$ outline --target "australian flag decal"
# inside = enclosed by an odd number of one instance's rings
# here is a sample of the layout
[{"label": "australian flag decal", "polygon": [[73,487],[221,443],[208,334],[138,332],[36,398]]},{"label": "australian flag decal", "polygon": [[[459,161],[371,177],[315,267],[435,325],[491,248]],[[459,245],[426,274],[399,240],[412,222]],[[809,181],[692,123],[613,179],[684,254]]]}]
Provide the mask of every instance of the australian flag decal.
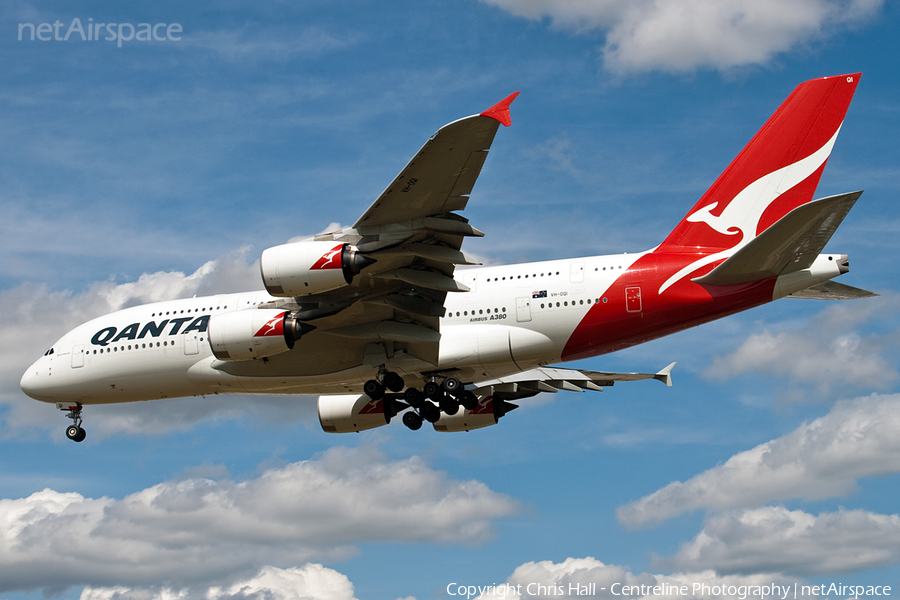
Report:
[{"label": "australian flag decal", "polygon": [[541,291],[533,292],[532,297],[534,299],[545,298],[547,297],[547,293],[546,289]]}]

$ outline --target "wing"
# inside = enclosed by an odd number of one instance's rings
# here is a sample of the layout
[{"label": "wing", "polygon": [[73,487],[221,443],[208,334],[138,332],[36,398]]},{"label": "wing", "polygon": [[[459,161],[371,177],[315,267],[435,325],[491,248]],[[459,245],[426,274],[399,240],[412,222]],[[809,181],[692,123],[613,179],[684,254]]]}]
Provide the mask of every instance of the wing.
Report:
[{"label": "wing", "polygon": [[456,264],[479,264],[460,250],[464,237],[484,235],[456,212],[464,209],[500,124],[510,125],[509,106],[519,93],[515,92],[485,112],[452,122],[438,130],[423,146],[352,227],[316,236],[315,240],[351,243],[362,254],[375,261],[347,286],[335,292],[297,298],[298,318],[315,325],[316,331],[308,337],[335,336],[357,341],[357,351],[366,355],[365,364],[383,364],[383,357],[401,351],[432,364],[437,364],[440,335],[439,324],[446,294],[467,292],[468,288],[452,278]]},{"label": "wing", "polygon": [[661,381],[668,386],[672,386],[671,371],[677,363],[673,362],[657,373],[625,373],[603,372],[558,368],[544,367],[489,381],[479,382],[473,392],[480,397],[491,395],[506,400],[514,400],[533,396],[541,392],[555,393],[561,390],[582,392],[586,390],[602,391],[603,386],[611,386],[618,382],[648,380],[653,379]]}]

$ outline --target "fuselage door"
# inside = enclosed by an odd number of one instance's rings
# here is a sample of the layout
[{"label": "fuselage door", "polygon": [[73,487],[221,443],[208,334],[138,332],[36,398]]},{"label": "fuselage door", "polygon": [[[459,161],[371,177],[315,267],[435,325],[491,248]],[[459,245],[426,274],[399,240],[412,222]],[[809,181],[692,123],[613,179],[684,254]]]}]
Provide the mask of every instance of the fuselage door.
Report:
[{"label": "fuselage door", "polygon": [[532,319],[530,305],[531,298],[527,297],[522,297],[516,299],[516,312],[517,322],[530,322]]},{"label": "fuselage door", "polygon": [[584,262],[573,262],[570,267],[570,283],[582,283],[584,280]]},{"label": "fuselage door", "polygon": [[72,350],[71,365],[72,368],[80,368],[84,366],[84,347],[83,343],[78,345],[74,346]]},{"label": "fuselage door", "polygon": [[197,331],[193,331],[183,335],[184,349],[184,355],[195,355],[199,353],[199,335]]},{"label": "fuselage door", "polygon": [[641,293],[640,287],[625,287],[626,311],[632,313],[641,312],[642,308]]}]

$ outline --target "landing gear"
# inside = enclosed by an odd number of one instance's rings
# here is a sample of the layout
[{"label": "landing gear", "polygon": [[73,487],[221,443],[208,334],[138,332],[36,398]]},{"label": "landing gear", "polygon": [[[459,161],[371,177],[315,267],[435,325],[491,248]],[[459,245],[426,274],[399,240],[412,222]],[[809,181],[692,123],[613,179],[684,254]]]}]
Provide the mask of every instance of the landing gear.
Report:
[{"label": "landing gear", "polygon": [[[461,406],[470,411],[478,407],[478,399],[471,391],[465,390],[461,381],[455,377],[447,377],[440,383],[433,379],[425,383],[421,390],[414,387],[406,388],[404,380],[398,373],[386,370],[382,365],[376,378],[368,380],[363,385],[364,394],[374,400],[384,399],[388,402],[399,405],[401,411],[407,405],[412,409],[404,413],[402,419],[404,424],[411,430],[419,430],[424,422],[435,423],[440,419],[442,413],[452,416],[458,414]],[[394,416],[396,411],[389,416]]]},{"label": "landing gear", "polygon": [[396,393],[400,392],[405,388],[405,383],[402,377],[395,372],[389,371],[384,371],[380,373],[378,378],[366,381],[363,387],[363,392],[373,400],[377,400],[384,397],[386,390]]},{"label": "landing gear", "polygon": [[58,408],[62,410],[68,410],[66,417],[73,420],[73,424],[66,428],[66,436],[70,439],[76,442],[80,442],[84,440],[86,436],[86,431],[81,427],[82,419],[81,415],[82,406],[79,402],[73,405],[65,404],[58,404]]},{"label": "landing gear", "polygon": [[434,380],[426,382],[421,391],[413,387],[407,388],[403,394],[403,398],[412,409],[404,414],[403,421],[406,426],[413,430],[419,429],[424,421],[435,423],[440,419],[442,413],[452,416],[458,414],[461,406],[470,411],[478,406],[478,399],[471,391],[465,390],[460,380],[455,377],[447,377],[441,384]]}]

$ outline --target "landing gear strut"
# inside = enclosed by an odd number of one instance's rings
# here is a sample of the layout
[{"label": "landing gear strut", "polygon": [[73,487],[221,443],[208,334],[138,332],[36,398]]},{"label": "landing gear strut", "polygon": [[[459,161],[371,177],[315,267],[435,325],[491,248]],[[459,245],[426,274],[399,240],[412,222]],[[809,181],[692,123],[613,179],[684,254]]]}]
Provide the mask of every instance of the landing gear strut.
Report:
[{"label": "landing gear strut", "polygon": [[66,436],[70,439],[76,442],[80,442],[84,440],[86,436],[85,430],[81,427],[82,421],[82,406],[79,402],[73,405],[67,404],[58,404],[58,408],[69,411],[65,416],[73,420],[73,424],[66,428]]}]

